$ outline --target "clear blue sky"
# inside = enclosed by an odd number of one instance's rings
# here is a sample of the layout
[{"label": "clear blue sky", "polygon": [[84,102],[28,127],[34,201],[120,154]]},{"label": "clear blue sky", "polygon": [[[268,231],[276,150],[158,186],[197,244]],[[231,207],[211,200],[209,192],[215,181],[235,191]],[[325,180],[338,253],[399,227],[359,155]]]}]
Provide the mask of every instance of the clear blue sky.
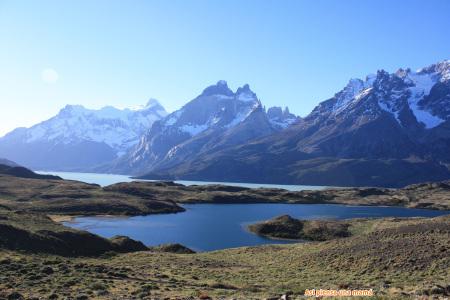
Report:
[{"label": "clear blue sky", "polygon": [[173,111],[200,93],[203,88],[221,79],[226,79],[233,90],[247,82],[266,106],[287,105],[297,114],[306,115],[317,103],[330,97],[345,85],[350,78],[361,77],[382,68],[392,72],[399,67],[418,68],[450,57],[450,0],[404,1],[334,0],[324,1],[226,0],[94,1],[38,1],[0,0],[0,135],[18,126],[28,126],[54,115],[66,104],[81,104],[92,109],[108,105],[123,107],[143,104],[151,97],[157,98],[169,111]]}]

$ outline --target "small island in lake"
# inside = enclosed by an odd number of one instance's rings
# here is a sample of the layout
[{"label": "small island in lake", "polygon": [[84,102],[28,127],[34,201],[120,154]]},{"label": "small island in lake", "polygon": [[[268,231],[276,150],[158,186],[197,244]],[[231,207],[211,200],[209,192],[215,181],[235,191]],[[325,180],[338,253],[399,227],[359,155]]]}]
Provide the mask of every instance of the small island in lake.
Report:
[{"label": "small island in lake", "polygon": [[[283,295],[302,296],[305,289],[326,284],[331,289],[369,287],[376,289],[377,295],[387,297],[446,295],[450,293],[448,282],[450,259],[448,246],[450,242],[450,219],[448,215],[434,218],[392,218],[336,220],[298,220],[286,215],[248,226],[252,232],[269,238],[306,240],[315,242],[238,248],[198,253],[180,244],[149,246],[124,236],[117,236],[109,239],[81,230],[72,229],[54,221],[68,216],[121,215],[142,215],[166,213],[183,213],[183,203],[328,203],[417,206],[438,209],[448,209],[450,194],[448,182],[419,184],[402,189],[355,188],[292,192],[280,189],[252,189],[220,185],[186,186],[170,182],[136,182],[115,184],[107,187],[56,178],[23,178],[20,174],[0,174],[0,273],[4,280],[0,280],[0,298],[13,299],[30,299],[44,295],[52,299],[61,295],[78,299],[104,299],[133,296],[144,299],[195,296],[195,299],[216,299],[226,297],[241,299],[279,298]],[[425,195],[421,200],[411,195]]]},{"label": "small island in lake", "polygon": [[315,241],[322,241],[350,236],[351,232],[349,231],[350,223],[347,221],[312,220],[301,220],[295,219],[287,215],[283,215],[264,222],[249,225],[248,229],[252,232],[259,235],[271,238],[308,240]]}]

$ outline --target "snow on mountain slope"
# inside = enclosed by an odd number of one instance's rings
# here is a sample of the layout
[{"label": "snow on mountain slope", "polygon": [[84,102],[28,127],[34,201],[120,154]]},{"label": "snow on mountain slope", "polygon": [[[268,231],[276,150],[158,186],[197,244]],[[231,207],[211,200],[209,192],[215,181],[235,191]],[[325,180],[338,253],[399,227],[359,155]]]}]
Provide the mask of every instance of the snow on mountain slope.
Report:
[{"label": "snow on mountain slope", "polygon": [[120,109],[110,106],[104,107],[98,110],[88,109],[80,105],[68,105],[59,112],[57,116],[32,127],[25,132],[23,137],[25,143],[32,143],[41,140],[57,143],[68,144],[83,140],[104,143],[116,150],[118,156],[123,155],[128,148],[136,144],[140,136],[156,121],[167,115],[166,111],[157,101],[152,99],[146,106],[135,109]]},{"label": "snow on mountain slope", "polygon": [[[397,186],[430,180],[442,180],[450,178],[449,166],[450,162],[450,66],[447,60],[416,71],[400,69],[393,74],[380,69],[375,75],[369,75],[365,80],[353,79],[340,91],[331,98],[322,102],[307,116],[295,122],[287,129],[233,146],[202,153],[190,160],[185,160],[180,164],[152,170],[143,178],[177,179],[213,181],[260,182],[303,184],[383,186]],[[281,108],[272,108],[267,111],[267,115],[272,124],[283,115]]]},{"label": "snow on mountain slope", "polygon": [[167,115],[165,109],[155,100],[151,99],[146,105],[133,109],[119,109],[109,106],[97,110],[85,108],[79,105],[66,105],[57,115],[30,128],[19,128],[0,138],[0,156],[8,158],[35,169],[43,169],[64,170],[81,169],[119,157],[128,151],[132,146],[136,145],[144,132],[150,128],[153,123]]},{"label": "snow on mountain slope", "polygon": [[424,108],[419,105],[419,101],[430,94],[431,89],[436,83],[436,76],[432,76],[435,74],[418,73],[416,74],[408,74],[407,80],[413,85],[408,89],[410,95],[408,101],[409,106],[416,118],[418,122],[423,123],[427,129],[436,127],[440,124],[445,121],[438,117],[439,116],[434,116],[431,112]]},{"label": "snow on mountain slope", "polygon": [[272,126],[279,129],[284,129],[290,126],[300,119],[300,118],[289,112],[288,106],[287,108],[286,106],[284,110],[283,111],[281,107],[270,107],[267,111],[267,115]]},{"label": "snow on mountain slope", "polygon": [[170,114],[156,124],[152,128],[141,140],[135,151],[131,154],[130,159],[133,165],[144,164],[148,167],[156,163],[165,157],[172,158],[175,154],[180,152],[180,144],[184,143],[200,134],[204,134],[208,131],[221,130],[225,130],[233,127],[242,122],[255,108],[262,106],[255,94],[251,91],[248,85],[238,89],[236,93],[230,90],[226,81],[220,80],[217,84],[208,87],[197,97],[185,105],[180,109]]},{"label": "snow on mountain slope", "polygon": [[[352,79],[343,90],[336,94],[335,97],[320,104],[315,110],[318,115],[329,114],[335,116],[346,114],[359,104],[359,102],[368,98],[376,100],[380,109],[392,115],[402,127],[405,125],[402,121],[400,115],[405,113],[405,110],[409,110],[412,114],[417,122],[427,129],[434,128],[445,122],[447,118],[443,118],[437,115],[426,102],[426,98],[430,95],[434,86],[439,83],[439,84],[448,86],[450,77],[450,62],[447,60],[414,72],[409,69],[399,69],[396,73],[390,74],[382,70],[375,75],[369,75],[364,81],[360,79]],[[365,112],[369,113],[370,109]]]},{"label": "snow on mountain slope", "polygon": [[201,153],[211,151],[216,148],[225,147],[235,143],[240,143],[286,128],[297,118],[287,110],[278,116],[274,116],[271,123],[268,117],[256,95],[247,84],[239,88],[234,92],[230,89],[225,81],[221,80],[214,85],[208,87],[197,97],[176,111],[154,124],[136,147],[121,161],[117,163],[119,172],[131,172],[135,174],[157,167],[172,165],[181,161],[189,159]]},{"label": "snow on mountain slope", "polygon": [[257,107],[261,105],[255,94],[250,89],[248,85],[238,89],[235,95],[228,87],[226,81],[222,80],[216,84],[205,89],[201,95],[178,110],[168,116],[162,122],[163,130],[168,131],[177,128],[180,132],[185,133],[192,137],[212,127],[225,127],[230,128],[241,122]]}]

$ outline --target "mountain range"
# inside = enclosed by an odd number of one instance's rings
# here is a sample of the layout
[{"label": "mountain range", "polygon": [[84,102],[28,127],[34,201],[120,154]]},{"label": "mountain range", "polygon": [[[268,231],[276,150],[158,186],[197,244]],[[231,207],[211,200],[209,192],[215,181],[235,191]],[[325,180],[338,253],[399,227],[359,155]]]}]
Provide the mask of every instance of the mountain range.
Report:
[{"label": "mountain range", "polygon": [[96,110],[88,109],[78,105],[68,105],[60,110],[58,114],[50,119],[28,128],[17,128],[0,139],[0,157],[4,157],[36,170],[84,171],[95,165],[109,162],[125,154],[129,148],[137,144],[144,133],[156,121],[167,115],[165,110],[156,100],[152,99],[146,105],[133,109],[119,109],[109,106]]},{"label": "mountain range", "polygon": [[450,179],[450,61],[446,60],[415,71],[400,69],[392,74],[382,70],[363,79],[353,79],[333,97],[318,104],[304,119],[291,114],[287,108],[273,107],[266,110],[254,92],[246,84],[233,92],[224,80],[208,87],[197,97],[178,110],[169,114],[155,100],[139,110],[120,110],[110,107],[92,111],[79,106],[68,106],[53,118],[27,129],[19,128],[0,139],[0,155],[34,169],[89,171],[128,174],[151,179],[174,179],[349,186],[377,186],[396,187],[423,181]]},{"label": "mountain range", "polygon": [[175,167],[186,161],[194,159],[200,159],[209,153],[214,153],[222,149],[243,144],[251,140],[269,135],[283,130],[300,119],[291,113],[287,108],[283,111],[278,107],[271,108],[266,112],[258,98],[248,85],[238,88],[235,93],[229,88],[226,82],[222,80],[215,85],[209,86],[197,97],[176,111],[156,122],[147,133],[143,135],[138,145],[132,148],[130,152],[115,161],[112,167],[107,164],[105,171],[116,173],[135,174],[144,173],[149,170],[164,169]]},{"label": "mountain range", "polygon": [[392,74],[382,70],[364,79],[353,79],[340,91],[331,98],[321,103],[307,116],[284,130],[231,147],[224,148],[180,163],[169,168],[156,168],[141,178],[146,178],[199,180],[276,183],[347,186],[358,186],[362,185],[396,187],[418,182],[439,180],[449,178],[450,146],[450,61],[446,60],[414,72],[408,69],[400,69]]}]

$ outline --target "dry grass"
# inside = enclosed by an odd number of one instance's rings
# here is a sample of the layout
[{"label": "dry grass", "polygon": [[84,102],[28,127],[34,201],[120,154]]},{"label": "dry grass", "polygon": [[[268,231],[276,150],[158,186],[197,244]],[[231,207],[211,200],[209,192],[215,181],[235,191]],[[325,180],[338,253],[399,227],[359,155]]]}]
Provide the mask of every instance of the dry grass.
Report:
[{"label": "dry grass", "polygon": [[[429,219],[388,219],[364,221],[357,234],[351,237],[328,241],[289,245],[277,245],[232,249],[194,254],[178,254],[147,252],[123,254],[100,258],[67,258],[45,255],[28,255],[6,251],[0,252],[0,289],[4,295],[16,291],[26,296],[48,296],[54,293],[63,296],[87,295],[92,298],[105,299],[129,298],[133,296],[139,299],[208,295],[213,298],[260,299],[289,292],[300,296],[306,288],[373,288],[378,298],[406,298],[433,293],[437,296],[449,289],[450,267],[450,216]],[[53,272],[49,274],[43,269],[49,265]]]}]

